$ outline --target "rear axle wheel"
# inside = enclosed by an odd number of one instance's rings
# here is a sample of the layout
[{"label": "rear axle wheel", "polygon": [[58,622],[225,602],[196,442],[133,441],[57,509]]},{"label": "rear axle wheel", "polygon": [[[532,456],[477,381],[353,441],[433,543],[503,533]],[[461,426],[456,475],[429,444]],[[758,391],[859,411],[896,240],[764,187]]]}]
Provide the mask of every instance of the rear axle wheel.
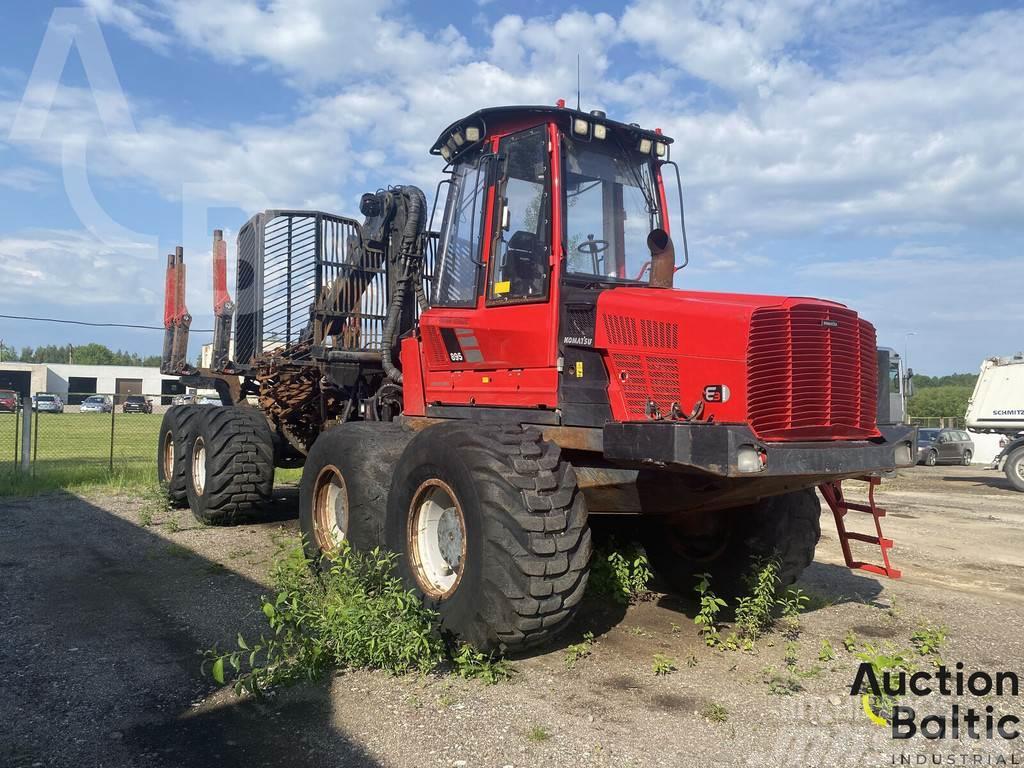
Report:
[{"label": "rear axle wheel", "polygon": [[397,424],[381,422],[348,422],[329,428],[316,438],[305,460],[299,492],[299,519],[306,556],[317,567],[327,565],[332,554],[345,542],[359,550],[371,550],[384,544],[383,530],[391,482],[397,459],[414,434]]},{"label": "rear axle wheel", "polygon": [[188,472],[187,493],[189,505],[197,519],[206,524],[223,525],[233,524],[239,517],[257,515],[269,504],[272,495],[274,471],[272,438],[269,426],[260,410],[250,407],[221,407],[199,406],[194,433],[188,448],[187,460]]},{"label": "rear axle wheel", "polygon": [[317,477],[313,505],[313,532],[316,546],[322,551],[330,551],[336,549],[346,537],[348,497],[345,482],[340,470],[330,463],[322,469]]},{"label": "rear axle wheel", "polygon": [[164,414],[159,434],[157,453],[157,468],[158,480],[165,489],[170,503],[175,506],[185,506],[187,502],[187,480],[191,470],[188,460],[188,450],[200,417],[199,407],[193,405],[171,406]]}]

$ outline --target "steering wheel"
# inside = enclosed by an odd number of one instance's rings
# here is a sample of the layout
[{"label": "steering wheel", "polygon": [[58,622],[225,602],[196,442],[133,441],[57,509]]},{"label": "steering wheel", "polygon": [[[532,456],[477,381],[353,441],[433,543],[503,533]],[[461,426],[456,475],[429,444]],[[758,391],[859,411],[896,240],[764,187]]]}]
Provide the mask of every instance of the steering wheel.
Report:
[{"label": "steering wheel", "polygon": [[582,254],[589,255],[595,255],[606,251],[609,247],[609,241],[601,239],[595,239],[589,238],[582,242],[577,246],[577,250]]}]

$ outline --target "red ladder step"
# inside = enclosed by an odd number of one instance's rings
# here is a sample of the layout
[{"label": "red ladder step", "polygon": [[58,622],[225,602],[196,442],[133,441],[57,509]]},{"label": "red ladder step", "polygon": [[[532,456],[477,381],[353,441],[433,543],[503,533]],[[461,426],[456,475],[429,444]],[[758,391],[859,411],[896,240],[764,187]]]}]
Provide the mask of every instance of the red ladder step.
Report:
[{"label": "red ladder step", "polygon": [[[842,481],[820,484],[819,489],[833,513],[844,557],[847,567],[897,579],[901,578],[902,572],[892,567],[888,554],[893,545],[893,541],[884,537],[879,520],[886,515],[885,509],[877,506],[874,499],[874,487],[881,482],[879,477],[865,476],[854,479],[868,483],[868,504],[849,502],[845,499],[842,488]],[[847,531],[845,523],[845,515],[852,510],[872,515],[876,531],[876,535]],[[883,566],[854,560],[850,545],[851,540],[880,546]]]}]

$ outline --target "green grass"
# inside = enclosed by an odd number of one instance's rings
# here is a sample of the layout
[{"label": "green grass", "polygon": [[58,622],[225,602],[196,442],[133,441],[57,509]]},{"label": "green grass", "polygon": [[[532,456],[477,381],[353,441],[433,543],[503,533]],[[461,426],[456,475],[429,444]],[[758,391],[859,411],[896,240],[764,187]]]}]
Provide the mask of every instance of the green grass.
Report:
[{"label": "green grass", "polygon": [[[91,490],[111,492],[138,492],[155,485],[157,445],[162,414],[123,414],[119,411],[113,416],[113,464],[111,468],[111,414],[86,413],[34,414],[38,427],[33,423],[33,459],[31,475],[22,474],[17,468],[20,451],[20,428],[14,414],[0,413],[0,496],[29,496],[61,490],[80,492]],[[299,484],[302,468],[275,470],[275,484]]]},{"label": "green grass", "polygon": [[[58,490],[84,490],[91,487],[113,490],[133,490],[153,483],[155,479],[155,463],[161,414],[123,414],[119,412],[113,416],[113,441],[111,414],[35,414],[33,426],[33,458],[31,476],[16,471],[15,450],[15,416],[8,414],[0,414],[0,496],[23,496]],[[113,442],[113,466],[111,466],[111,446]]]}]

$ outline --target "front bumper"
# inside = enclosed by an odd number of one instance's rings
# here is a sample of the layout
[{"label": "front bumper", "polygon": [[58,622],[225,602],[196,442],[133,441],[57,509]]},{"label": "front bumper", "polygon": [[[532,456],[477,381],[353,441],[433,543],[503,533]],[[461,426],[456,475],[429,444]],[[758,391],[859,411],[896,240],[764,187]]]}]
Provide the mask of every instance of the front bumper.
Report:
[{"label": "front bumper", "polygon": [[[638,466],[657,467],[680,471],[696,471],[719,477],[741,478],[801,476],[840,479],[912,466],[917,462],[916,427],[901,425],[880,426],[881,438],[874,440],[842,440],[818,442],[768,442],[759,440],[746,425],[712,424],[660,421],[644,422],[621,422],[606,424],[603,429],[603,454],[607,460]],[[740,471],[740,450],[749,454],[751,447],[765,458],[760,471]]]}]

